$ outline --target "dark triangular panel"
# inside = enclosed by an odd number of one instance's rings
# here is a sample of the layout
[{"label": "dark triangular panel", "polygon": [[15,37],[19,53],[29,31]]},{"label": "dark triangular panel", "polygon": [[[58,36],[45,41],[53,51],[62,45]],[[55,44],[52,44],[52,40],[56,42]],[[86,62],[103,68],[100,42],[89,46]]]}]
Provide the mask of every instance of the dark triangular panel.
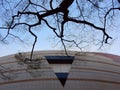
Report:
[{"label": "dark triangular panel", "polygon": [[68,75],[68,73],[55,73],[62,85],[64,86],[66,82]]},{"label": "dark triangular panel", "polygon": [[75,56],[45,56],[47,60],[49,63],[50,64],[72,64],[74,57]]},{"label": "dark triangular panel", "polygon": [[[45,56],[45,57],[50,65],[51,64],[53,65],[51,66],[53,69],[53,70],[55,73],[58,79],[63,86],[64,86],[68,77],[69,72],[71,67],[72,62],[73,64],[74,56]],[[66,65],[67,70],[63,68],[61,68],[63,63],[63,65],[67,64]],[[59,69],[60,67],[60,71]],[[57,65],[57,66],[56,67],[56,65]],[[70,65],[70,66],[69,67],[69,65]],[[56,68],[57,68],[57,69],[56,70]]]}]

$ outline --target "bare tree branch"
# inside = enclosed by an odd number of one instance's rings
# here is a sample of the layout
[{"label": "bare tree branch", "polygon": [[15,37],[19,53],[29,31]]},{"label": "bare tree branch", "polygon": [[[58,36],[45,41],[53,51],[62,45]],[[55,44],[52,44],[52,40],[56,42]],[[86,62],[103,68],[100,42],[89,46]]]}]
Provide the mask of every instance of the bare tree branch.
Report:
[{"label": "bare tree branch", "polygon": [[29,31],[32,36],[34,36],[35,40],[34,38],[34,41],[31,53],[30,58],[31,61],[32,59],[33,53],[35,46],[35,45],[37,41],[37,36],[31,31],[31,27],[29,27]]},{"label": "bare tree branch", "polygon": [[[56,0],[49,0],[49,1],[46,5],[48,4],[48,7],[44,7],[46,6],[38,3],[38,2],[45,3],[45,1],[39,1],[35,3],[35,1],[29,0],[27,0],[27,5],[26,3],[22,9],[23,10],[18,10],[17,13],[12,16],[11,21],[8,25],[8,27],[1,26],[0,29],[7,29],[7,33],[5,37],[2,38],[3,42],[9,35],[13,36],[18,39],[21,40],[18,36],[14,35],[11,33],[10,32],[11,30],[17,28],[15,27],[23,26],[21,25],[27,26],[28,31],[34,38],[34,40],[31,52],[30,59],[31,61],[32,59],[32,57],[35,46],[36,43],[38,38],[36,34],[34,32],[32,28],[38,26],[42,26],[41,22],[43,21],[49,29],[51,29],[56,36],[57,37],[60,39],[63,46],[67,55],[68,55],[66,45],[65,45],[66,43],[64,42],[68,42],[72,43],[81,50],[81,47],[78,46],[81,45],[74,40],[75,39],[69,40],[71,39],[66,39],[64,38],[66,30],[66,25],[70,23],[71,22],[75,24],[84,25],[85,30],[87,26],[94,28],[94,30],[98,31],[97,30],[102,32],[103,33],[102,40],[102,46],[104,42],[105,43],[108,43],[108,40],[113,38],[105,31],[107,31],[106,29],[108,17],[109,16],[111,11],[113,11],[113,14],[115,10],[116,10],[120,11],[120,7],[116,6],[118,7],[115,6],[114,0],[111,1],[112,5],[111,7],[109,6],[108,8],[107,6],[102,8],[99,6],[99,0],[98,1],[90,0],[84,0],[87,2],[81,2],[78,0],[76,0],[76,7],[74,6],[79,13],[79,17],[78,15],[77,18],[72,18],[77,14],[73,12],[76,10],[71,10],[70,6],[72,6],[75,0],[62,0],[62,2],[56,7],[58,8],[53,8],[54,5],[53,2],[59,2]],[[91,20],[89,20],[89,14],[87,17],[87,9],[91,11],[88,12],[92,13],[93,17],[91,16],[90,15],[91,19],[94,19],[94,15],[98,13],[94,12],[96,11],[92,12],[92,7],[90,10],[90,5],[95,8],[98,8],[98,11],[102,12],[102,14],[96,15],[96,17],[100,15],[100,16],[102,19],[101,23],[99,21],[97,23],[99,23],[102,24],[100,25],[102,26],[97,26],[100,24],[96,24],[96,23],[96,22],[91,22]],[[31,24],[26,21],[24,22],[22,22],[22,18],[26,18],[27,14],[29,16],[34,16],[35,20],[35,23],[31,23]],[[20,4],[24,2],[24,0],[20,0],[14,7],[19,7]],[[52,22],[48,21],[50,20],[49,17],[51,18],[52,16],[54,19],[54,21]],[[2,6],[6,9],[4,5],[3,1],[1,1]],[[35,9],[34,9],[30,7],[35,7]],[[30,18],[29,21],[30,22],[32,22]],[[82,29],[78,31],[84,31]],[[86,5],[84,4],[89,3]],[[118,0],[118,4],[119,2],[119,0]],[[71,15],[72,12],[72,17]],[[83,7],[82,5],[83,3]],[[83,8],[84,6],[84,10]],[[60,31],[57,31],[58,30]]]}]

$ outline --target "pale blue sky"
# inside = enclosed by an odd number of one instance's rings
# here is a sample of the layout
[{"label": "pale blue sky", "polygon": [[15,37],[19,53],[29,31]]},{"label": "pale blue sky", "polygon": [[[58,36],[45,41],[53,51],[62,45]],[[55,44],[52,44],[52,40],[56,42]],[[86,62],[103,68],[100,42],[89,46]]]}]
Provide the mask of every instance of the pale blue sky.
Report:
[{"label": "pale blue sky", "polygon": [[[32,43],[30,44],[26,44],[18,42],[14,43],[4,44],[0,44],[0,56],[4,56],[17,53],[20,52],[24,52],[31,51]],[[120,43],[120,38],[119,40],[115,40],[112,45],[106,46],[105,48],[101,49],[98,50],[98,46],[96,49],[95,46],[89,46],[88,49],[87,47],[85,51],[97,52],[112,53],[110,54],[120,55],[120,48],[119,50],[120,46],[119,47]],[[61,48],[57,46],[55,47],[54,48],[54,44],[50,42],[51,41],[47,38],[49,37],[44,37],[39,40],[37,41],[39,41],[36,45],[35,50],[61,50]],[[79,51],[79,49],[78,49],[74,49],[72,50]]]},{"label": "pale blue sky", "polygon": [[[105,47],[101,47],[103,48],[98,50],[98,47],[93,46],[95,45],[90,45],[84,49],[84,51],[99,52],[109,53],[117,55],[120,55],[120,37],[119,35],[120,31],[119,33],[120,29],[119,30],[120,23],[119,16],[113,19],[117,22],[114,22],[116,26],[107,27],[107,29],[111,31],[112,30],[113,30],[112,33],[108,33],[111,35],[112,35],[113,39],[112,45],[105,45]],[[17,53],[20,52],[24,52],[31,51],[33,41],[31,40],[33,40],[31,36],[27,37],[27,34],[25,37],[21,37],[26,41],[26,43],[22,43],[18,41],[16,40],[18,39],[11,39],[9,40],[8,38],[8,44],[4,44],[0,43],[0,56],[4,56]],[[48,28],[43,28],[41,29],[43,30],[39,31],[36,30],[37,35],[39,36],[38,41],[35,47],[35,50],[56,50],[60,49],[60,50],[62,49],[59,45],[55,47],[53,38],[53,34],[52,31],[48,30]],[[70,50],[79,51],[79,49],[75,48],[74,48]],[[74,26],[73,28],[76,29],[74,28],[79,28]],[[23,32],[22,32],[21,35],[25,33]],[[100,24],[98,23],[97,23],[98,25]],[[0,20],[2,21],[1,18]],[[72,7],[74,7],[73,5]],[[3,33],[5,33],[4,31]]]}]

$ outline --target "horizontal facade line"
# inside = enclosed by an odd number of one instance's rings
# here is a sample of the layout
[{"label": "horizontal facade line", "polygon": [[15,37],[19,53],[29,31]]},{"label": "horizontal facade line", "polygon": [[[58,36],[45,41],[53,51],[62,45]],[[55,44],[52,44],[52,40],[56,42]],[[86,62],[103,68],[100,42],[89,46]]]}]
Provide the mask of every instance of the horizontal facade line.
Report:
[{"label": "horizontal facade line", "polygon": [[77,67],[73,67],[70,69],[74,69],[83,70],[89,70],[94,71],[105,72],[117,74],[120,74],[120,72],[110,71],[112,70],[106,70],[93,68],[88,68],[84,67],[86,68],[83,68],[79,67],[81,68]]},{"label": "horizontal facade line", "polygon": [[[106,70],[93,68],[88,68],[84,67],[86,68],[83,68],[79,67],[81,68],[77,67],[72,67],[70,71],[73,69],[84,70],[89,70],[93,71],[106,72],[115,74],[119,74],[120,76],[120,72],[110,71],[112,70]],[[51,72],[52,68],[50,67],[41,67],[38,69],[29,69],[31,68],[27,69],[27,68],[22,69],[18,69],[10,70],[2,72],[3,73],[8,73],[11,72],[9,73],[14,72],[24,71],[31,70],[35,70],[46,69],[50,69]]]},{"label": "horizontal facade line", "polygon": [[[100,61],[88,60],[79,59],[75,60],[76,61],[84,61],[93,62],[106,64],[118,67],[120,67],[120,65],[109,63]],[[14,63],[19,63],[19,61],[10,61],[12,62],[8,62],[0,63],[0,65],[2,65]],[[74,63],[74,59],[73,62]],[[20,60],[20,62],[21,62],[21,61]]]},{"label": "horizontal facade line", "polygon": [[[37,79],[29,79],[21,80],[17,80],[5,82],[1,82],[0,85],[0,86],[5,85],[11,84],[22,83],[36,82],[39,81],[49,81],[53,80],[53,81],[57,80],[58,82],[58,79],[56,78],[41,78]],[[82,81],[89,82],[94,82],[97,83],[95,82],[102,83],[112,84],[116,84],[120,85],[120,82],[113,81],[107,80],[94,79],[80,78],[69,78],[66,80],[71,81],[75,81],[84,82]]]},{"label": "horizontal facade line", "polygon": [[96,82],[106,83],[113,84],[119,84],[120,86],[120,82],[113,81],[107,80],[94,79],[81,78],[71,78],[67,80],[70,80],[83,81]]},{"label": "horizontal facade line", "polygon": [[47,69],[51,69],[52,71],[52,68],[50,67],[41,67],[37,69],[31,69],[33,68],[29,69],[31,68],[27,69],[28,68],[21,69],[17,69],[5,71],[1,72],[3,73],[7,73],[11,72],[9,73],[14,72],[22,71],[33,70],[33,71],[36,70]]},{"label": "horizontal facade line", "polygon": [[8,61],[10,62],[6,62],[0,63],[0,65],[2,65],[14,63],[18,63],[18,61]]},{"label": "horizontal facade line", "polygon": [[120,67],[120,65],[111,63],[100,61],[90,60],[80,59],[76,59],[76,61],[84,61],[93,62],[106,64],[114,66]]},{"label": "horizontal facade line", "polygon": [[[23,61],[18,61],[16,60],[17,61],[12,61],[0,63],[0,65],[9,64],[14,63],[18,63]],[[43,59],[41,61],[45,60],[47,59]],[[24,63],[25,62],[23,62],[23,63]]]},{"label": "horizontal facade line", "polygon": [[[74,59],[73,62],[74,64],[74,61],[84,61],[93,62],[105,64],[114,66],[119,67],[120,67],[120,65],[111,63],[100,61],[91,60],[79,59]],[[22,61],[12,61],[10,62],[6,62],[0,63],[0,65],[10,64],[13,63],[18,63]],[[43,59],[41,60],[45,60],[47,59]]]}]

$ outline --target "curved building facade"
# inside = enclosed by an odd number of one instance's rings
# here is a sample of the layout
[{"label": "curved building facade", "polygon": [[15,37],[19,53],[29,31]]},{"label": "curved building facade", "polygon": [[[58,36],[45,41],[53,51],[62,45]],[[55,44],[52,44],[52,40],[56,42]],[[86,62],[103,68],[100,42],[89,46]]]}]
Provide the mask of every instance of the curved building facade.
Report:
[{"label": "curved building facade", "polygon": [[0,58],[0,90],[119,90],[120,88],[120,56],[102,53],[81,53],[73,51],[68,51],[68,56],[65,55],[67,54],[63,51],[35,51],[33,57],[34,61],[29,61],[28,58],[30,54],[31,53],[20,53],[3,57]]}]

